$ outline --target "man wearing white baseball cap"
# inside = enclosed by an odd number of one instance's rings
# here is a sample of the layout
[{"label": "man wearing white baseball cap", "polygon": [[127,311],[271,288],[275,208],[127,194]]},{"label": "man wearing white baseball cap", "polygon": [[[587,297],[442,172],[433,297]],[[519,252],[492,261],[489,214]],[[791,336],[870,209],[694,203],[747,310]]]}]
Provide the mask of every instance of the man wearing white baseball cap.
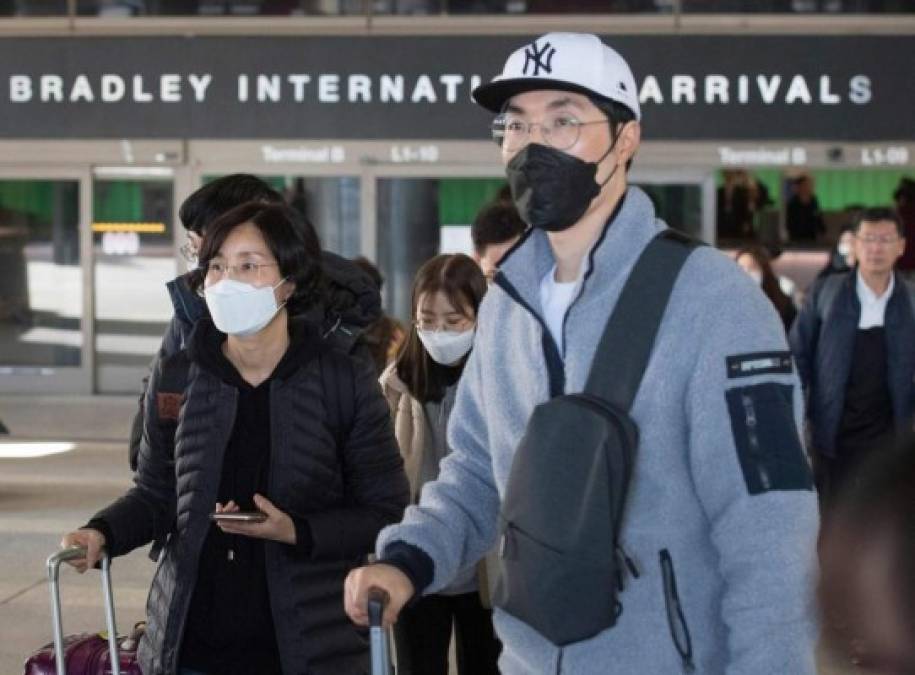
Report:
[{"label": "man wearing white baseball cap", "polygon": [[[473,92],[478,103],[497,114],[493,127],[515,203],[530,229],[504,259],[479,312],[475,345],[465,369],[449,428],[450,455],[401,524],[383,529],[376,546],[381,563],[351,572],[345,591],[346,612],[363,624],[369,588],[382,588],[391,598],[384,618],[390,623],[409,599],[437,591],[499,542],[502,576],[496,589],[494,623],[503,645],[501,673],[663,675],[682,671],[716,675],[813,675],[816,625],[812,596],[816,567],[817,506],[808,463],[800,441],[802,397],[778,315],[751,281],[723,254],[672,235],[643,191],[627,184],[627,170],[639,146],[641,113],[635,79],[623,58],[594,35],[551,33],[522,46],[509,57],[501,74]],[[592,436],[592,424],[569,425],[569,410],[591,406],[593,420],[622,417],[591,397],[596,382],[610,392],[622,381],[625,440],[602,439],[595,466],[605,469],[615,457],[635,457],[631,475],[623,462],[613,471],[595,471],[577,492],[564,490]],[[605,480],[619,489],[610,496],[612,518],[595,522],[593,514],[607,511]],[[645,356],[638,368],[616,352]],[[646,314],[657,311],[657,320],[641,320],[641,300]]]}]

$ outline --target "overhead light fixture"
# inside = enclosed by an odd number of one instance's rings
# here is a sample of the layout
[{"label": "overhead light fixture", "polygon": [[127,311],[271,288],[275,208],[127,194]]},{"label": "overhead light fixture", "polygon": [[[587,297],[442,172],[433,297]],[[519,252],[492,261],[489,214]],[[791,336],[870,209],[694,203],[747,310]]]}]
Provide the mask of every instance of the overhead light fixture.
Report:
[{"label": "overhead light fixture", "polygon": [[111,178],[135,177],[142,178],[172,178],[174,175],[174,170],[170,167],[165,167],[159,166],[155,167],[117,166],[102,166],[94,168],[93,172],[95,177],[104,178],[110,177]]}]

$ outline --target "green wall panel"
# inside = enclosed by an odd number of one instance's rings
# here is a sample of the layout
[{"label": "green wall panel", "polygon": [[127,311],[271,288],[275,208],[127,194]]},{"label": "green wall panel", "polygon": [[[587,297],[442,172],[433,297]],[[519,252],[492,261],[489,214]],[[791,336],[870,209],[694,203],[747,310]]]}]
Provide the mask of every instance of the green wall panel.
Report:
[{"label": "green wall panel", "polygon": [[498,192],[505,184],[505,180],[500,178],[490,179],[441,179],[439,186],[439,222],[444,225],[470,224],[482,206],[494,198]]}]

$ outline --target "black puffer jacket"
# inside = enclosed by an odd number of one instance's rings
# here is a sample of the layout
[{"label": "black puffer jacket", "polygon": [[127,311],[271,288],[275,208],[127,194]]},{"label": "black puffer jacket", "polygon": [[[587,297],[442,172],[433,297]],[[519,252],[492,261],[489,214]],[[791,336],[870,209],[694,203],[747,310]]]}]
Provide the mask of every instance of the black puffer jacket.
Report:
[{"label": "black puffer jacket", "polygon": [[[399,520],[408,501],[408,489],[388,410],[370,366],[328,347],[317,333],[312,333],[313,349],[302,350],[310,356],[286,380],[276,379],[270,385],[271,451],[268,498],[283,511],[307,520],[314,541],[311,556],[304,560],[294,547],[270,541],[265,546],[267,581],[284,675],[357,675],[368,669],[367,641],[343,613],[342,584],[347,572],[371,552],[379,529]],[[191,361],[184,403],[181,407],[173,445],[158,415],[175,412],[174,398],[159,395],[158,382],[169,361],[154,370],[145,400],[146,419],[134,489],[92,519],[103,521],[111,536],[110,553],[118,557],[157,538],[169,535],[147,602],[147,632],[140,646],[140,661],[145,675],[174,675],[201,550],[216,500],[223,457],[233,426],[238,390]],[[352,396],[352,427],[341,431],[329,428],[331,396],[325,396],[321,360],[336,373],[352,373],[335,379],[340,396]],[[346,439],[338,450],[336,438]]]},{"label": "black puffer jacket", "polygon": [[[369,275],[351,261],[328,251],[322,251],[322,270],[325,280],[323,298],[303,314],[294,318],[320,327],[322,338],[335,348],[371,362],[372,356],[368,348],[360,343],[360,338],[365,329],[382,316],[380,292]],[[174,313],[150,369],[155,371],[160,360],[176,353],[187,346],[190,335],[199,319],[210,316],[205,301],[189,287],[190,272],[165,284],[174,308]],[[139,406],[132,423],[129,442],[129,462],[132,470],[136,470],[144,419],[143,401],[148,383],[148,377],[143,382]]]}]

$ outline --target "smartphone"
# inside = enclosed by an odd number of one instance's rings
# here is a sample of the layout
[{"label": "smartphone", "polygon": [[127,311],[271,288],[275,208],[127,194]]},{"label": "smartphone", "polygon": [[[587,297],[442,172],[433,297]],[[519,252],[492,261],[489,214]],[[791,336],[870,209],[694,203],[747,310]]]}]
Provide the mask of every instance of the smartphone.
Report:
[{"label": "smartphone", "polygon": [[239,511],[237,512],[226,512],[212,513],[210,516],[211,520],[216,521],[245,522],[263,522],[267,519],[267,515],[263,512],[257,511],[245,512]]}]

